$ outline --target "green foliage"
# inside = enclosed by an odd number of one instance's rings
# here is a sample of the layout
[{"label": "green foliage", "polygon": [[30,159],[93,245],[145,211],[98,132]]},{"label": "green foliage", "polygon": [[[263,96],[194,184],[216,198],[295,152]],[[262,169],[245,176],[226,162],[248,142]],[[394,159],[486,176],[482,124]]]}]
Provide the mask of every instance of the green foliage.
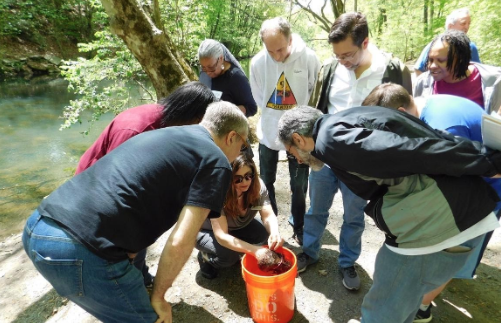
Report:
[{"label": "green foliage", "polygon": [[56,43],[61,43],[61,41],[77,41],[86,40],[91,33],[92,27],[89,22],[92,12],[91,8],[88,0],[70,0],[66,1],[56,0],[42,0],[38,1],[28,0],[5,0],[0,3],[0,37],[16,37],[36,43],[42,48],[46,46],[46,42],[52,37]]},{"label": "green foliage", "polygon": [[[95,40],[89,43],[79,45],[79,50],[96,56],[90,59],[79,58],[75,61],[67,61],[62,75],[70,82],[69,90],[80,94],[79,99],[72,101],[65,109],[63,116],[65,121],[61,129],[69,128],[74,123],[81,122],[82,111],[88,109],[93,111],[91,123],[107,112],[117,113],[132,105],[131,99],[155,101],[155,94],[147,84],[147,79],[140,65],[121,40],[111,34],[107,25],[107,15],[103,12],[100,1],[92,0],[91,5],[94,11],[93,24],[104,26],[95,36]],[[165,30],[177,48],[192,66],[198,65],[197,52],[199,44],[206,38],[214,38],[224,43],[236,57],[250,57],[261,49],[258,32],[263,20],[274,16],[283,15],[286,1],[213,0],[209,1],[184,0],[180,1],[159,1]],[[133,97],[127,89],[130,82],[135,82],[142,91]]]},{"label": "green foliage", "polygon": [[256,1],[240,0],[211,0],[207,1],[189,0],[182,1],[169,1],[161,2],[163,16],[166,30],[192,67],[197,65],[197,52],[199,44],[205,39],[210,38],[215,39],[225,44],[236,58],[248,58],[255,54],[260,48],[258,33],[263,20],[277,16],[283,16],[287,5],[287,1],[272,1],[260,0]]},{"label": "green foliage", "polygon": [[[448,14],[455,9],[465,7],[469,8],[472,18],[470,29],[468,33],[469,38],[477,44],[482,62],[494,65],[501,65],[501,44],[499,40],[501,33],[501,18],[498,13],[501,12],[501,2],[494,0],[475,0],[471,1],[461,0],[452,1],[438,0],[402,0],[398,1],[380,0],[370,0],[359,2],[359,10],[367,15],[371,32],[371,38],[382,49],[393,53],[404,61],[416,59],[424,47],[437,35],[445,30],[445,21]],[[427,12],[427,24],[425,26],[424,7],[428,3]]]},{"label": "green foliage", "polygon": [[482,62],[488,64],[499,66],[501,65],[501,18],[499,14],[501,11],[501,2],[498,1],[474,0],[473,1],[469,1],[464,5],[469,7],[472,17],[472,21],[468,35],[472,41],[476,43],[479,53]]},{"label": "green foliage", "polygon": [[66,61],[62,73],[69,82],[68,90],[80,95],[79,99],[70,101],[70,105],[66,107],[63,114],[64,122],[60,129],[70,128],[72,124],[83,122],[80,118],[82,111],[88,109],[93,111],[90,123],[96,121],[103,113],[112,112],[117,114],[126,108],[131,103],[132,97],[136,100],[143,99],[155,100],[151,92],[137,93],[131,94],[129,83],[135,82],[146,89],[146,77],[140,65],[122,41],[108,31],[102,31],[95,34],[96,40],[90,43],[79,44],[80,52],[94,52],[95,56],[91,59],[80,58],[76,61]]}]

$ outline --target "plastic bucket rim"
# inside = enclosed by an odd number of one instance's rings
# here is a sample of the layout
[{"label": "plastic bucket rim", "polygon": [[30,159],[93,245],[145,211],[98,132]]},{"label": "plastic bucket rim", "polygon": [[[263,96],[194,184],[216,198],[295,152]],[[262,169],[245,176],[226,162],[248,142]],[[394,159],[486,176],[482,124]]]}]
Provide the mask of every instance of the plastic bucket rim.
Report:
[{"label": "plastic bucket rim", "polygon": [[[269,279],[274,278],[272,279],[280,280],[288,278],[292,272],[290,271],[297,271],[297,260],[296,256],[293,251],[286,247],[280,247],[285,250],[291,254],[293,259],[293,262],[291,268],[285,272],[277,275],[267,276],[259,275],[254,273],[250,271],[246,268],[244,259],[249,255],[245,254],[241,261],[241,266],[243,274],[244,273],[255,278],[262,279]],[[244,281],[245,279],[245,275],[243,275]],[[262,246],[265,247],[269,247],[267,246]]]}]

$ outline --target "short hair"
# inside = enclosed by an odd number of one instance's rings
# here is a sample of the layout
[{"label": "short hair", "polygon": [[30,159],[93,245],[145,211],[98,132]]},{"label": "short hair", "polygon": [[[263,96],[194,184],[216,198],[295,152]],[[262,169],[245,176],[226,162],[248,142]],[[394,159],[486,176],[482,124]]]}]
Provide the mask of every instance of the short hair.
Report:
[{"label": "short hair", "polygon": [[[457,30],[448,30],[437,36],[432,42],[430,46],[430,51],[437,41],[446,42],[449,46],[446,67],[453,75],[455,79],[466,77],[471,58],[471,54],[470,41],[468,37],[464,32]],[[429,63],[429,55],[426,59],[425,66],[428,67]]]},{"label": "short hair", "polygon": [[199,60],[203,58],[218,58],[223,55],[223,48],[221,43],[213,39],[205,39],[200,45],[198,49],[198,58]]},{"label": "short hair", "polygon": [[[249,206],[249,205],[256,206],[260,198],[260,193],[261,187],[256,165],[251,157],[244,153],[238,156],[232,163],[232,171],[233,177],[243,166],[248,166],[251,170],[254,175],[254,177],[247,191],[243,195],[244,205]],[[238,196],[236,190],[234,186],[234,182],[232,180],[232,184],[227,193],[224,207],[224,211],[225,215],[236,218],[239,214]]]},{"label": "short hair", "polygon": [[348,36],[351,36],[353,43],[360,48],[364,40],[368,37],[369,33],[367,21],[365,15],[359,12],[351,12],[349,13],[345,13],[338,17],[334,22],[329,33],[328,40],[330,44],[334,43],[338,43],[348,38]]},{"label": "short hair", "polygon": [[177,126],[198,123],[202,119],[209,104],[218,100],[217,99],[211,90],[199,81],[194,81],[184,84],[177,88],[168,96],[159,100],[157,103],[163,107],[162,113],[161,124],[162,127]]},{"label": "short hair", "polygon": [[406,89],[402,86],[398,84],[392,83],[383,83],[374,88],[362,103],[362,106],[378,106],[396,109],[402,107],[407,110],[411,105],[412,101],[411,97]]},{"label": "short hair", "polygon": [[269,19],[264,21],[259,32],[259,35],[262,41],[264,35],[269,32],[275,33],[278,32],[284,36],[287,40],[289,40],[291,35],[291,26],[289,22],[284,18],[280,17],[274,17],[276,18]]},{"label": "short hair", "polygon": [[286,111],[279,120],[278,129],[279,140],[285,145],[292,145],[293,143],[292,137],[293,133],[297,133],[305,137],[312,138],[313,128],[317,120],[322,116],[322,112],[320,110],[307,106],[298,106],[296,108]]},{"label": "short hair", "polygon": [[235,105],[226,101],[220,101],[209,104],[205,114],[200,124],[207,128],[214,135],[219,138],[223,137],[233,130],[240,134],[248,134],[249,130],[247,119],[241,110]]},{"label": "short hair", "polygon": [[460,8],[454,10],[446,17],[445,28],[447,30],[449,25],[452,25],[456,23],[458,18],[464,15],[466,15],[470,16],[470,13],[468,8]]}]

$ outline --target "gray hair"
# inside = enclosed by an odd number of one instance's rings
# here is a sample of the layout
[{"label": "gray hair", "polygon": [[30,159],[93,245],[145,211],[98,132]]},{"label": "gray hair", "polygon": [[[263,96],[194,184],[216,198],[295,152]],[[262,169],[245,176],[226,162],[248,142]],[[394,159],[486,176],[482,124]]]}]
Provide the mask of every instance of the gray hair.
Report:
[{"label": "gray hair", "polygon": [[[245,74],[245,72],[242,67],[238,61],[228,49],[223,44],[218,41],[211,39],[205,39],[200,45],[198,51],[198,60],[205,58],[217,58],[223,56],[224,61],[230,62],[230,63],[238,68]],[[200,81],[208,87],[212,89],[212,79],[208,76],[206,72],[200,70]]]},{"label": "gray hair", "polygon": [[284,36],[287,40],[289,40],[291,35],[291,26],[289,22],[285,19],[281,17],[274,17],[276,18],[269,19],[264,21],[259,32],[259,35],[262,41],[263,39],[264,34],[265,34],[269,32],[274,33],[278,32]]},{"label": "gray hair", "polygon": [[223,56],[223,48],[221,43],[215,40],[211,39],[205,39],[200,45],[198,49],[198,58],[199,60],[203,58],[218,58],[222,56]]},{"label": "gray hair", "polygon": [[447,31],[449,25],[451,25],[455,24],[457,20],[460,16],[467,15],[468,15],[469,17],[470,13],[468,8],[461,8],[453,10],[446,18],[445,27]]},{"label": "gray hair", "polygon": [[205,114],[200,124],[209,130],[214,135],[219,138],[223,137],[233,130],[240,134],[248,134],[248,130],[249,128],[247,119],[241,110],[235,105],[226,101],[220,101],[209,104]]},{"label": "gray hair", "polygon": [[293,145],[292,136],[294,132],[305,137],[312,138],[313,129],[316,122],[323,114],[320,110],[307,106],[298,106],[296,108],[286,111],[279,120],[278,129],[279,140],[285,145]]}]

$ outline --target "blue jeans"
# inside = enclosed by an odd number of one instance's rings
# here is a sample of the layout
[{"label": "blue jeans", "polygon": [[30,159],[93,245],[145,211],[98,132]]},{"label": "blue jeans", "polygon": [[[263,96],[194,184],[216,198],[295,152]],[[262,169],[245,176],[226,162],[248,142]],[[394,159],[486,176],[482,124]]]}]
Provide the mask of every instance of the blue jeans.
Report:
[{"label": "blue jeans", "polygon": [[424,295],[447,282],[463,267],[471,253],[480,247],[485,235],[481,235],[461,245],[471,247],[471,251],[456,253],[442,251],[426,255],[414,256],[401,255],[391,251],[384,244],[379,250],[376,259],[372,286],[364,298],[362,305],[362,323],[412,323],[418,310]]},{"label": "blue jeans", "polygon": [[144,249],[137,253],[137,254],[134,259],[133,263],[136,268],[142,272],[144,284],[146,286],[153,283],[153,277],[149,272],[149,268],[146,263],[146,261],[147,249]]},{"label": "blue jeans", "polygon": [[[213,267],[218,268],[222,268],[229,267],[240,261],[240,257],[241,253],[235,251],[227,248],[219,244],[212,230],[202,230],[197,234],[196,248],[201,251],[209,254]],[[234,230],[229,230],[229,234],[250,244],[257,245],[262,245],[267,244],[269,234],[263,224],[259,219],[256,218],[246,226],[242,228]]]},{"label": "blue jeans", "polygon": [[305,216],[303,243],[302,249],[307,255],[316,260],[319,258],[319,253],[321,246],[321,239],[326,227],[330,210],[335,195],[339,188],[342,194],[344,212],[339,241],[340,254],[338,260],[340,267],[344,268],[353,266],[360,255],[361,251],[361,238],[365,227],[364,216],[364,211],[367,201],[357,196],[342,182],[338,179],[329,167],[325,166],[319,171],[311,171],[309,181],[310,189],[309,193],[310,199],[310,207]]},{"label": "blue jeans", "polygon": [[[292,155],[287,154],[290,178],[290,188],[292,193],[291,204],[291,212],[293,219],[293,223],[294,233],[303,230],[304,221],[304,217],[306,209],[306,194],[308,186],[309,165],[299,164],[297,161]],[[275,214],[278,215],[278,210],[276,201],[274,184],[276,180],[276,176],[279,153],[279,151],[270,149],[264,145],[259,144],[260,176],[265,184],[268,191],[271,206]]]},{"label": "blue jeans", "polygon": [[73,238],[55,222],[49,218],[43,217],[36,211],[28,218],[22,237],[23,245],[26,252],[38,271],[50,282],[58,294],[69,299],[103,322],[154,322],[159,318],[151,306],[149,296],[143,282],[143,277],[140,271],[128,260],[113,263],[97,256]]}]

